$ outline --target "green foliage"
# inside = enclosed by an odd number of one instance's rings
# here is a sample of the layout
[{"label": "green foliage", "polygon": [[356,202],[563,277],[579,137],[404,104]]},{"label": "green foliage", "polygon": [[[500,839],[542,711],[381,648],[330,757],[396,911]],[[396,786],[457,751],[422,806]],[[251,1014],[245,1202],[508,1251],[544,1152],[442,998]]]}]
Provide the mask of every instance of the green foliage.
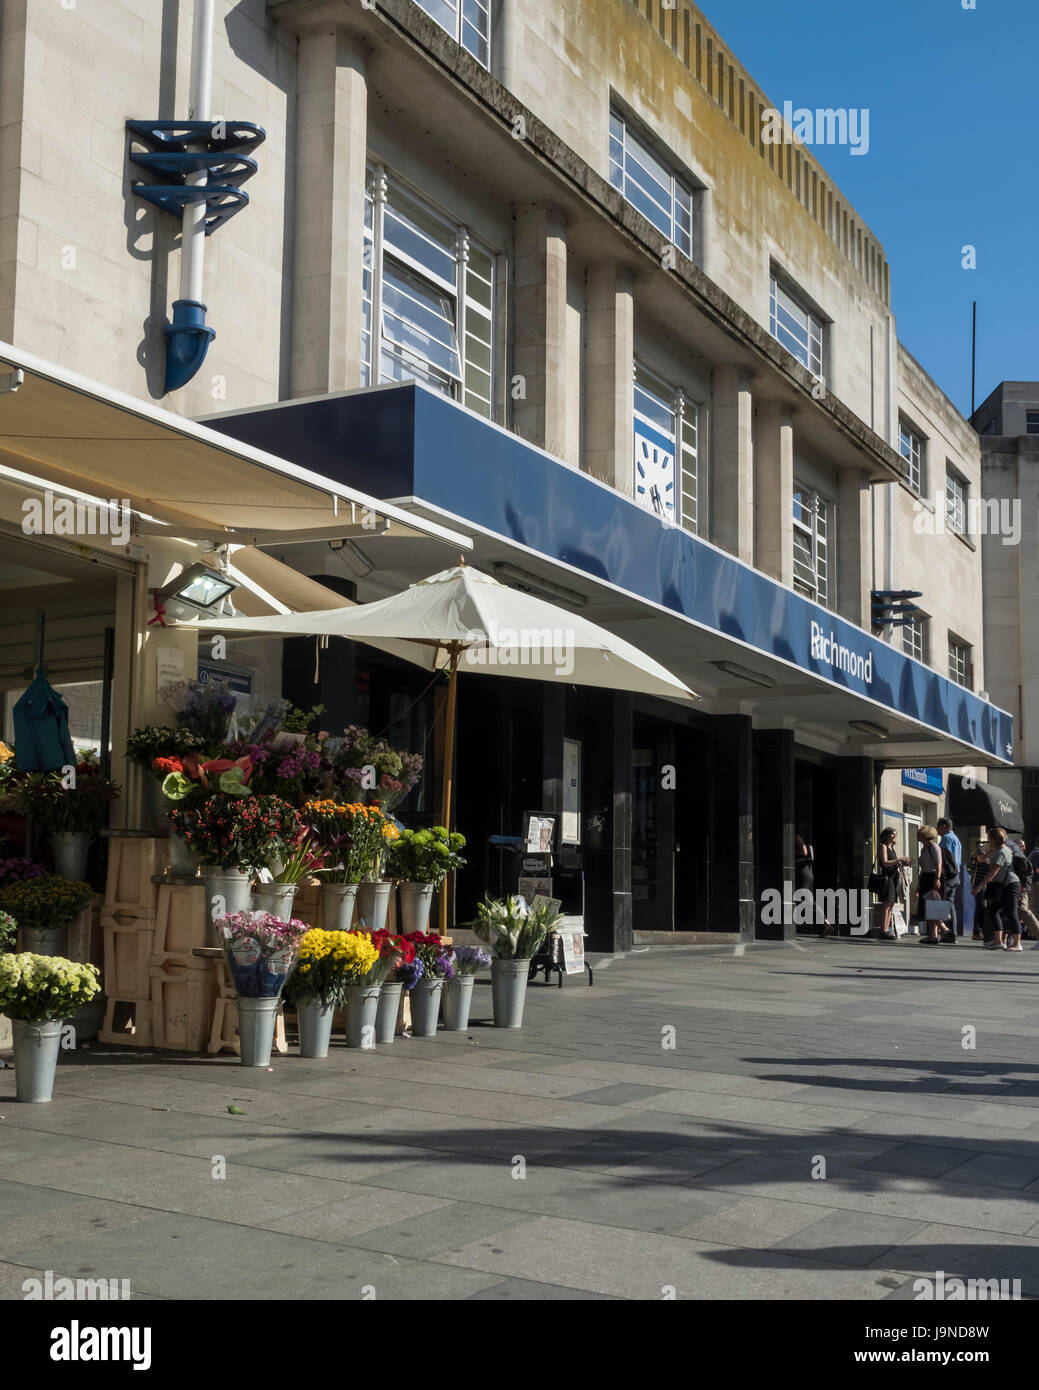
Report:
[{"label": "green foliage", "polygon": [[185,727],[149,726],[132,731],[127,741],[126,755],[129,760],[147,769],[151,769],[153,760],[158,757],[181,756],[194,752],[202,753],[206,747],[205,740]]},{"label": "green foliage", "polygon": [[458,832],[448,833],[444,827],[436,826],[425,830],[404,830],[390,844],[387,859],[387,870],[391,877],[404,882],[432,883],[436,887],[440,886],[449,873],[455,872],[467,862],[460,852],[466,845],[465,837]]}]

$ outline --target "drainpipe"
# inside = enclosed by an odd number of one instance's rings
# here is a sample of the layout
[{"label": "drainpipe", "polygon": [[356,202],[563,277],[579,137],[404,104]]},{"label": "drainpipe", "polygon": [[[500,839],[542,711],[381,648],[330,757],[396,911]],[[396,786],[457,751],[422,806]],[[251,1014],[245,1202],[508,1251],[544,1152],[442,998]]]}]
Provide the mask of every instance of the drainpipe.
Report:
[{"label": "drainpipe", "polygon": [[[203,199],[184,205],[182,227],[180,298],[174,302],[172,323],[165,330],[167,344],[166,367],[166,391],[176,390],[192,378],[199,369],[215,332],[205,324],[206,306],[201,300],[204,262],[205,226],[208,208]],[[211,112],[214,0],[195,0],[189,116],[193,120],[210,120]],[[204,169],[186,176],[186,185],[206,185],[208,172]]]}]

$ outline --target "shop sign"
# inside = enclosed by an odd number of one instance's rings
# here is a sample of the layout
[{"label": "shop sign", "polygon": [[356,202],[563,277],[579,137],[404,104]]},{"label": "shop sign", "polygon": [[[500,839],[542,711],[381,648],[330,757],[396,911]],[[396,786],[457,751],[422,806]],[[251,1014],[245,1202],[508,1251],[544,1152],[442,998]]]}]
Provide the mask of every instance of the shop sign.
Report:
[{"label": "shop sign", "polygon": [[941,796],[944,790],[943,777],[943,770],[939,768],[908,768],[902,770],[901,779],[903,785],[932,794]]}]

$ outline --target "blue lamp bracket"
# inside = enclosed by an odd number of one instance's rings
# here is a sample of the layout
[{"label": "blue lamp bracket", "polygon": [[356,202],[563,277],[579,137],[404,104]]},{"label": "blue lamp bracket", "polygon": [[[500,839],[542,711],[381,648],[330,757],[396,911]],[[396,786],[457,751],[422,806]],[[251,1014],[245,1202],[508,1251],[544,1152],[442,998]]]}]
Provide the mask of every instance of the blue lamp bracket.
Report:
[{"label": "blue lamp bracket", "polygon": [[[241,121],[128,120],[126,124],[131,137],[130,162],[158,181],[132,180],[133,193],[171,216],[182,219],[187,206],[205,205],[204,231],[207,237],[248,204],[249,196],[240,186],[256,172],[258,165],[251,153],[265,140],[265,131],[253,123]],[[197,373],[216,332],[205,323],[206,306],[192,298],[174,301],[172,322],[164,329],[167,342],[165,384],[167,392],[179,389]],[[204,180],[188,183],[188,178],[204,175]]]}]

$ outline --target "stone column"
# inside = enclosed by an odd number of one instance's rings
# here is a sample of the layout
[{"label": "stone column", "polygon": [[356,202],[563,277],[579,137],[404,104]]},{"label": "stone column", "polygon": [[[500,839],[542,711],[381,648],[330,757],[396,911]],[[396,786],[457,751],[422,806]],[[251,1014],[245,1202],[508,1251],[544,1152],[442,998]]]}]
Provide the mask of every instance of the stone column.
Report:
[{"label": "stone column", "polygon": [[587,278],[585,416],[585,470],[631,497],[634,446],[633,435],[634,300],[632,275],[627,270],[608,263],[590,266]]},{"label": "stone column", "polygon": [[364,52],[358,41],[333,29],[321,29],[299,35],[290,395],[296,397],[355,388],[361,384],[361,353],[363,234],[367,132],[367,89]]},{"label": "stone column", "polygon": [[749,374],[734,366],[721,366],[714,371],[712,388],[713,438],[711,481],[712,513],[711,539],[719,546],[747,563],[753,563],[753,475],[752,402]]},{"label": "stone column", "polygon": [[559,457],[567,457],[567,280],[565,226],[554,210],[541,205],[524,205],[517,209],[515,255],[515,375],[522,377],[523,396],[513,403],[513,422],[516,433]]},{"label": "stone column", "polygon": [[753,447],[755,542],[755,566],[789,588],[793,581],[793,527],[792,522],[793,464],[793,411],[776,401],[763,401],[757,406]]},{"label": "stone column", "polygon": [[723,932],[736,932],[744,942],[754,940],[757,918],[755,873],[754,804],[754,744],[751,718],[743,715],[715,716],[711,725],[713,760],[711,782],[713,809],[710,843],[710,878],[708,919],[711,929]]},{"label": "stone column", "polygon": [[868,630],[872,621],[871,602],[872,567],[871,546],[871,494],[867,476],[858,469],[846,469],[839,472],[836,536],[838,610],[841,616]]}]

